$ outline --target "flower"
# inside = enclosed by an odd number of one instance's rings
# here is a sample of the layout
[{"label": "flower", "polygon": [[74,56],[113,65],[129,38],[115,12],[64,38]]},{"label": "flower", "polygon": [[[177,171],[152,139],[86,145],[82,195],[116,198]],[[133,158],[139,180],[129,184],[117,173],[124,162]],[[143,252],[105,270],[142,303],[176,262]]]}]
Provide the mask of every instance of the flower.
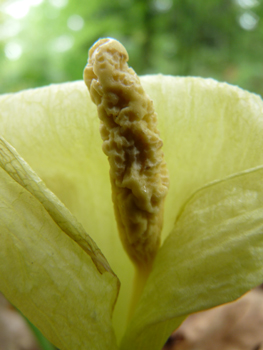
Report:
[{"label": "flower", "polygon": [[263,151],[263,104],[260,97],[232,86],[209,79],[175,77],[158,75],[141,77],[141,81],[146,91],[152,97],[158,116],[158,124],[164,144],[163,148],[170,176],[170,188],[165,203],[162,245],[158,252],[140,299],[134,307],[131,319],[126,325],[132,291],[133,267],[119,241],[112,206],[107,161],[101,150],[97,113],[83,82],[67,83],[0,96],[1,141],[0,146],[0,233],[1,237],[0,260],[0,290],[61,350],[83,349],[160,350],[168,337],[188,314],[234,300],[263,281]]}]

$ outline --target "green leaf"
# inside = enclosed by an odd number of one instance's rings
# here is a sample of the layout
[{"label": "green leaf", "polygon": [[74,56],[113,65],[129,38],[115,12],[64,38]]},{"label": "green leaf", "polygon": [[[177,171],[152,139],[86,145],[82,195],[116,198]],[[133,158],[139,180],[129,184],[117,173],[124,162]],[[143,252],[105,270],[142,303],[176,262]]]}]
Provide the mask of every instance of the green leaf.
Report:
[{"label": "green leaf", "polygon": [[49,191],[38,177],[21,158],[13,148],[1,138],[0,143],[0,202],[1,208],[0,215],[1,237],[0,264],[0,289],[9,300],[26,315],[35,326],[55,345],[62,350],[90,348],[95,349],[116,349],[116,342],[111,319],[113,309],[118,293],[119,283],[99,249],[60,201]]},{"label": "green leaf", "polygon": [[158,254],[151,274],[148,280],[140,301],[122,344],[121,349],[159,350],[163,345],[173,330],[177,328],[185,317],[189,314],[234,300],[250,289],[260,284],[263,278],[263,166],[227,178],[206,186],[195,193],[184,206],[178,217],[173,230],[165,241]]}]

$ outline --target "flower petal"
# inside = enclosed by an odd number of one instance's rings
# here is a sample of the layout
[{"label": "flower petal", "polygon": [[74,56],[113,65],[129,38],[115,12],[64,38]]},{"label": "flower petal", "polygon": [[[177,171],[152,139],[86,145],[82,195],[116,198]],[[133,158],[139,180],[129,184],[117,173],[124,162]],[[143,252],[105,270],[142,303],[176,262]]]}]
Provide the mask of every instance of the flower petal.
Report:
[{"label": "flower petal", "polygon": [[146,90],[153,100],[158,114],[159,126],[164,144],[163,148],[170,176],[170,187],[165,206],[165,221],[163,233],[163,239],[171,232],[176,218],[181,208],[192,193],[208,183],[225,177],[263,164],[263,102],[260,96],[250,93],[239,88],[225,83],[220,83],[214,80],[191,77],[176,77],[160,75],[141,77]]},{"label": "flower petal", "polygon": [[[123,320],[131,294],[132,267],[119,241],[112,207],[107,161],[101,149],[101,142],[98,131],[99,125],[95,107],[90,100],[87,90],[82,82],[76,82],[27,91],[16,94],[3,96],[0,100],[1,105],[0,116],[1,133],[19,152],[51,189],[65,204],[83,225],[85,229],[96,242],[109,262],[111,267],[121,280],[122,286],[114,315],[114,320],[119,338],[125,327]],[[202,186],[209,182],[263,163],[262,143],[263,143],[262,101],[259,97],[232,86],[214,81],[210,79],[154,76],[142,77],[142,82],[146,90],[153,100],[158,114],[161,136],[164,141],[164,151],[170,175],[170,189],[166,202],[163,236],[165,238],[171,231],[178,213],[189,196]]]},{"label": "flower petal", "polygon": [[157,256],[153,270],[148,280],[140,301],[121,348],[127,350],[133,349],[144,350],[148,349],[159,350],[172,332],[188,314],[234,300],[263,281],[263,166],[230,177],[206,186],[195,193],[186,204],[179,215],[172,232],[165,241]]},{"label": "flower petal", "polygon": [[1,239],[0,262],[0,288],[7,298],[25,314],[43,333],[48,339],[61,349],[82,349],[87,347],[94,349],[116,349],[116,342],[111,319],[113,308],[117,297],[119,285],[118,280],[111,270],[106,260],[94,243],[59,200],[49,191],[38,177],[21,158],[13,148],[0,138],[0,201],[1,209],[0,213]]},{"label": "flower petal", "polygon": [[99,132],[99,121],[95,105],[92,102],[84,82],[76,82],[49,86],[42,88],[23,91],[19,93],[0,96],[0,115],[1,135],[13,146],[51,190],[76,217],[101,250],[121,282],[122,286],[114,314],[113,319],[118,338],[124,333],[131,291],[133,267],[122,247],[118,234],[112,204],[108,162],[101,149],[102,143]]}]

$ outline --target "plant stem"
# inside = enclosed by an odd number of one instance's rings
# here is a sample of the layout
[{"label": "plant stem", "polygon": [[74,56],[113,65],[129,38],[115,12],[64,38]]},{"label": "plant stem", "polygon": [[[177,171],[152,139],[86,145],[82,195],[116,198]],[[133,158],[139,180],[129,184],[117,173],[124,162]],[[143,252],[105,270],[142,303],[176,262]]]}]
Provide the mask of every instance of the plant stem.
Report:
[{"label": "plant stem", "polygon": [[152,269],[152,264],[149,266],[136,266],[135,268],[135,272],[133,284],[133,289],[128,317],[128,322],[132,318],[135,308],[138,303],[142,293],[147,280],[150,273]]}]

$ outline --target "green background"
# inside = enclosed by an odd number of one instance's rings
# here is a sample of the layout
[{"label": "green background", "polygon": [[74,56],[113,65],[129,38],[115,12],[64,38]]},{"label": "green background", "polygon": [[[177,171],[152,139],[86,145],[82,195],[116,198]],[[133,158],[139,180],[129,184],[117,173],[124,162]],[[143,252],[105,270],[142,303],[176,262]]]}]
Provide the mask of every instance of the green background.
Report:
[{"label": "green background", "polygon": [[[0,18],[0,93],[13,91],[55,83],[82,79],[82,73],[86,62],[89,47],[100,37],[114,37],[123,43],[130,55],[130,65],[140,74],[150,74],[161,73],[174,75],[212,77],[220,81],[226,81],[263,95],[263,4],[258,0],[112,0],[108,1],[102,0],[23,0],[12,1],[0,0],[1,11]],[[18,11],[22,3],[24,8],[19,15],[14,15],[14,4]],[[22,17],[26,7],[29,12]]]}]

